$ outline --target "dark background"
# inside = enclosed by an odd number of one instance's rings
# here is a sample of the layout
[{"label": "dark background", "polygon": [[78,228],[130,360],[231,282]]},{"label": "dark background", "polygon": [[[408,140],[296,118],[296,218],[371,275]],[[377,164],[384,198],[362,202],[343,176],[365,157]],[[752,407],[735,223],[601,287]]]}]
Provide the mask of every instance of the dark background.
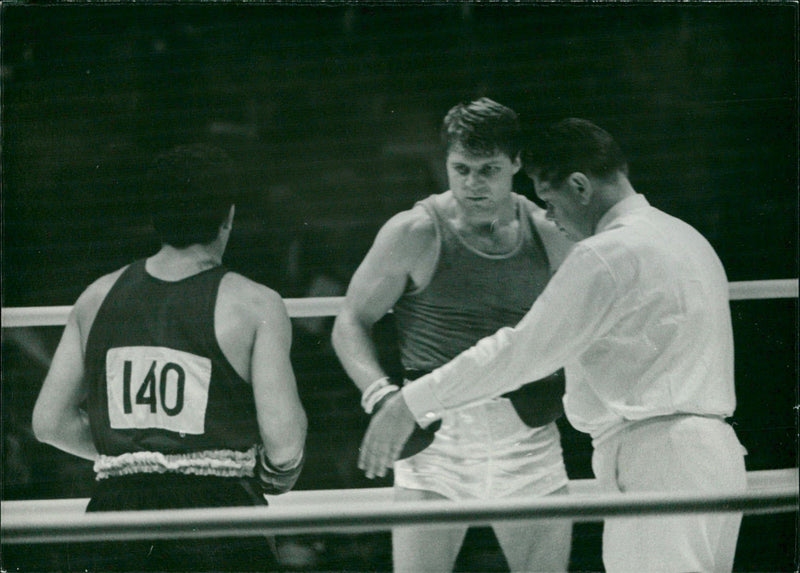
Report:
[{"label": "dark background", "polygon": [[[2,307],[70,305],[91,280],[154,251],[158,247],[141,211],[137,184],[152,154],[181,142],[204,141],[224,147],[241,165],[242,191],[226,264],[288,297],[340,295],[383,221],[420,198],[447,189],[437,131],[442,117],[453,104],[485,95],[518,110],[525,125],[534,126],[567,116],[587,117],[614,133],[630,159],[632,183],[656,206],[692,223],[713,243],[732,281],[797,278],[798,119],[797,114],[797,3],[692,4],[346,5],[161,4],[56,6],[7,2],[2,4]],[[748,451],[747,470],[797,467],[797,299],[731,302],[735,330],[738,409],[732,422]],[[2,499],[85,497],[91,492],[92,465],[34,442],[29,415],[62,328],[2,330]],[[382,486],[391,481],[367,481],[355,467],[356,450],[366,424],[355,391],[329,348],[330,319],[295,320],[293,356],[301,395],[310,417],[308,463],[297,488],[318,489]],[[306,536],[282,540],[295,551],[297,569],[370,570],[388,568],[388,534],[351,536]],[[796,515],[745,517],[735,568],[742,571],[796,571]],[[501,570],[505,567],[488,532],[472,531],[457,565],[461,570]],[[576,529],[571,569],[599,571],[599,524],[583,524]],[[570,477],[591,478],[589,440],[560,421]],[[59,550],[3,546],[3,568],[58,567]]]}]

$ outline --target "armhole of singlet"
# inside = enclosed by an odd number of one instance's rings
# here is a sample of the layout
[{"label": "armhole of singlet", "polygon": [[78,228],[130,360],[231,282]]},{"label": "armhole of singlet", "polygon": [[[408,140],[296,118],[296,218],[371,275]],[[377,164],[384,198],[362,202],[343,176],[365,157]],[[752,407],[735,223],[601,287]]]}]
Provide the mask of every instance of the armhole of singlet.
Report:
[{"label": "armhole of singlet", "polygon": [[226,275],[232,272],[222,265],[219,269],[219,275],[216,286],[209,295],[209,300],[208,304],[211,318],[210,322],[210,332],[206,332],[210,339],[210,343],[217,352],[221,362],[236,378],[247,385],[251,385],[250,381],[244,379],[238,372],[226,355],[219,342],[216,335],[216,307],[219,297],[222,283]]},{"label": "armhole of singlet", "polygon": [[440,219],[438,213],[434,204],[435,196],[430,197],[432,198],[418,202],[416,206],[421,206],[433,223],[435,231],[435,246],[436,252],[435,259],[432,265],[432,271],[425,282],[410,289],[404,292],[402,296],[415,296],[421,294],[429,285],[438,270],[441,256],[443,239],[443,231],[441,227],[443,223]]},{"label": "armhole of singlet", "polygon": [[562,232],[554,228],[546,228],[540,232],[540,226],[550,227],[551,223],[546,219],[543,221],[536,218],[533,213],[529,213],[532,227],[547,257],[551,276],[558,270],[574,247],[575,243],[570,244],[569,246],[560,244],[561,240],[560,235]]},{"label": "armhole of singlet", "polygon": [[98,318],[102,318],[103,314],[107,311],[109,305],[113,303],[113,298],[121,286],[123,279],[137,272],[141,273],[140,269],[144,267],[144,259],[140,259],[126,266],[115,280],[103,297],[102,301],[98,305],[94,315],[88,325],[88,330],[85,340],[82,340],[84,357],[87,355],[93,337],[96,333],[95,325],[97,324]]},{"label": "armhole of singlet", "polygon": [[522,218],[527,228],[527,232],[531,238],[532,248],[536,248],[543,253],[547,262],[548,271],[551,276],[554,272],[551,254],[548,250],[541,235],[538,230],[534,219],[533,212],[529,210],[522,197],[518,203],[520,211],[525,213]]}]

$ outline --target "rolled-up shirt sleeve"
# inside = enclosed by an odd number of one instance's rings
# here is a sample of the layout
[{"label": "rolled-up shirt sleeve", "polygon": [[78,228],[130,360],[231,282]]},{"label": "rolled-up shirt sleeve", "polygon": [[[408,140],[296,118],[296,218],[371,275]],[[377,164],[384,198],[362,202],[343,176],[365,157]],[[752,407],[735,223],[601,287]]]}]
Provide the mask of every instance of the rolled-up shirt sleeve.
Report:
[{"label": "rolled-up shirt sleeve", "polygon": [[516,326],[503,328],[491,336],[484,338],[448,363],[427,375],[407,384],[402,390],[403,397],[418,423],[424,427],[441,417],[443,411],[499,396],[532,381],[545,377],[581,355],[612,318],[617,290],[617,282],[609,265],[590,247],[578,244],[568,256],[531,309]]}]

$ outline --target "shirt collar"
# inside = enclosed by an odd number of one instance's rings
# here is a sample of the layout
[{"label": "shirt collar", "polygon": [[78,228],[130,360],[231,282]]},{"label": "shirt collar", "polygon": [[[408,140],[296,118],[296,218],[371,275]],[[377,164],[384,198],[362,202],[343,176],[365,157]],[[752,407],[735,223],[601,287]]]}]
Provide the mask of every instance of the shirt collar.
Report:
[{"label": "shirt collar", "polygon": [[596,227],[595,234],[599,233],[609,228],[614,221],[631,212],[651,206],[643,194],[636,193],[620,201],[610,208],[600,219]]}]

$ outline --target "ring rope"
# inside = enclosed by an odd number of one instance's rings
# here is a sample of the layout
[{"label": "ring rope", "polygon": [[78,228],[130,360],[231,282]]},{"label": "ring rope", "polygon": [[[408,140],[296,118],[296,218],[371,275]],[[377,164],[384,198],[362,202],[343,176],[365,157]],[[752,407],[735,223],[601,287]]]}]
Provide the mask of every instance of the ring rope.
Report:
[{"label": "ring rope", "polygon": [[77,542],[81,541],[225,536],[238,535],[293,534],[317,532],[358,532],[386,530],[399,525],[431,526],[456,523],[488,524],[496,521],[565,518],[580,521],[592,521],[613,516],[743,511],[752,514],[798,511],[798,469],[748,472],[748,487],[746,492],[708,494],[695,492],[591,493],[597,489],[595,480],[572,480],[570,495],[535,498],[507,498],[496,500],[468,500],[455,504],[449,501],[397,502],[391,500],[390,488],[370,488],[363,490],[327,490],[312,492],[291,492],[280,498],[270,498],[271,507],[253,507],[77,513],[81,508],[50,502],[51,511],[32,511],[32,503],[45,504],[49,502],[3,502],[2,538],[4,543]]},{"label": "ring rope", "polygon": [[[748,491],[728,494],[700,495],[696,493],[598,494],[595,480],[570,480],[571,495],[531,499],[474,500],[455,504],[448,502],[395,502],[391,500],[391,488],[372,488],[349,490],[296,491],[271,499],[269,511],[262,507],[85,513],[86,499],[2,501],[2,543],[35,543],[166,537],[208,537],[218,535],[254,535],[336,531],[353,532],[383,530],[400,525],[433,525],[449,523],[487,523],[505,520],[561,518],[590,521],[612,516],[695,512],[740,511],[747,513],[798,511],[798,468],[748,472]],[[65,325],[72,306],[2,308],[2,328]],[[730,300],[798,298],[798,279],[730,282]],[[345,297],[284,299],[290,317],[335,316],[341,309]]]},{"label": "ring rope", "polygon": [[[2,328],[45,326],[64,326],[73,306],[22,307],[2,308]],[[798,298],[798,279],[779,279],[775,280],[742,281],[729,283],[730,300],[742,300],[792,298]],[[331,316],[337,315],[342,307],[345,297],[309,297],[307,298],[290,298],[284,299],[289,316],[293,318]]]},{"label": "ring rope", "polygon": [[770,491],[707,495],[700,493],[620,493],[591,496],[556,496],[532,499],[471,500],[458,503],[439,501],[340,504],[334,503],[288,507],[244,507],[212,509],[152,510],[147,511],[70,514],[21,514],[3,522],[3,540],[8,543],[61,542],[74,541],[201,537],[240,535],[293,534],[316,532],[362,532],[388,529],[400,525],[431,526],[456,523],[486,524],[506,520],[566,518],[582,521],[590,521],[612,516],[743,511],[749,513],[796,511],[798,499],[797,485]]}]

